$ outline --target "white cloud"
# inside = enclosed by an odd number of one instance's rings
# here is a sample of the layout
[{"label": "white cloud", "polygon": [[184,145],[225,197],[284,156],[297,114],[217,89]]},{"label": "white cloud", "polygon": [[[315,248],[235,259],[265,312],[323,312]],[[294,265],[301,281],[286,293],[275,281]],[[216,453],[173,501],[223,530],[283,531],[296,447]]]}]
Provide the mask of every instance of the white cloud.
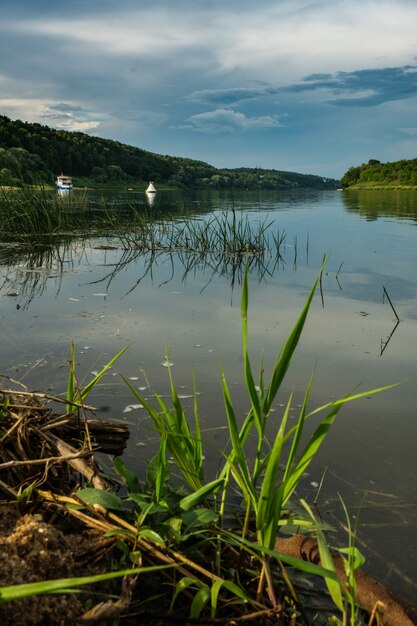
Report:
[{"label": "white cloud", "polygon": [[285,2],[242,4],[238,11],[228,5],[201,8],[197,3],[170,3],[145,9],[119,6],[114,13],[104,12],[77,17],[31,19],[2,24],[3,28],[32,35],[56,39],[60,47],[71,43],[87,47],[95,54],[138,56],[143,59],[165,59],[165,63],[171,67],[179,54],[183,65],[206,67],[211,74],[223,74],[235,71],[276,84],[317,71],[353,70],[362,67],[378,67],[386,65],[402,65],[411,60],[416,53],[415,25],[417,21],[417,6],[415,2],[386,0],[327,0],[320,2]]},{"label": "white cloud", "polygon": [[248,117],[242,113],[227,109],[222,108],[217,110],[194,115],[189,118],[186,125],[182,128],[190,128],[200,132],[212,134],[242,132],[267,128],[271,128],[280,126],[279,120],[277,116]]},{"label": "white cloud", "polygon": [[[26,121],[39,123],[48,125],[58,129],[71,131],[86,132],[98,128],[101,122],[96,119],[88,119],[89,114],[77,115],[68,110],[69,105],[65,105],[66,110],[62,109],[62,103],[57,103],[55,108],[50,102],[47,104],[41,99],[4,98],[0,100],[0,109],[3,114],[15,119],[19,118]],[[78,113],[79,106],[75,104],[73,109]]]},{"label": "white cloud", "polygon": [[239,24],[232,28],[232,20],[226,20],[225,29],[230,28],[230,34],[221,42],[219,57],[225,72],[242,68],[246,73],[253,72],[261,79],[276,83],[281,79],[286,80],[317,71],[352,70],[364,67],[379,67],[387,65],[402,65],[412,59],[416,52],[415,25],[417,21],[417,5],[406,1],[370,0],[338,1],[316,3],[302,13],[283,14],[279,4],[269,10],[235,16]]},{"label": "white cloud", "polygon": [[70,41],[89,44],[97,49],[113,54],[139,54],[143,56],[163,56],[181,48],[196,47],[203,38],[201,28],[196,29],[200,11],[183,13],[172,6],[172,9],[129,10],[119,6],[113,13],[100,12],[90,16],[81,17],[49,18],[22,20],[9,25],[13,30],[31,35],[39,35],[59,40],[63,43]]}]

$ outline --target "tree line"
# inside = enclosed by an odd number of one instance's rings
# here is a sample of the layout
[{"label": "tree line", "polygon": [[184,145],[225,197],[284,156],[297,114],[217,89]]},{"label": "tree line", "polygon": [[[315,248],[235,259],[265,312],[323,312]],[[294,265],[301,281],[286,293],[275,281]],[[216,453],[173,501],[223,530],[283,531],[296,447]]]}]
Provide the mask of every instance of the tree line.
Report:
[{"label": "tree line", "polygon": [[417,159],[403,160],[392,162],[382,163],[378,160],[372,158],[369,162],[356,167],[351,167],[344,175],[341,180],[342,186],[347,187],[355,185],[363,185],[370,184],[374,186],[380,185],[401,186],[417,186]]},{"label": "tree line", "polygon": [[5,116],[0,116],[0,185],[19,182],[52,184],[57,174],[61,173],[103,185],[115,183],[135,184],[151,180],[178,188],[228,188],[257,189],[312,188],[335,188],[338,183],[334,179],[272,169],[252,168],[220,169],[204,162],[186,158],[158,154],[112,140],[100,138],[81,133],[53,129],[41,124],[12,120]]}]

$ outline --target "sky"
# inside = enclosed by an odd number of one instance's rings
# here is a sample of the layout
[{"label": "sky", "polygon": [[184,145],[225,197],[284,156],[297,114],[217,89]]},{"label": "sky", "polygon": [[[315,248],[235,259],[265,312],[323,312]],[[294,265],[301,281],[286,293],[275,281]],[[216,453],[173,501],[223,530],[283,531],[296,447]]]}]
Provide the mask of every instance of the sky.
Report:
[{"label": "sky", "polygon": [[386,161],[417,157],[417,0],[407,0],[147,0],[0,0],[0,115],[115,140],[159,153],[199,159],[220,167],[260,167],[303,172],[338,178],[350,167],[373,158]]}]

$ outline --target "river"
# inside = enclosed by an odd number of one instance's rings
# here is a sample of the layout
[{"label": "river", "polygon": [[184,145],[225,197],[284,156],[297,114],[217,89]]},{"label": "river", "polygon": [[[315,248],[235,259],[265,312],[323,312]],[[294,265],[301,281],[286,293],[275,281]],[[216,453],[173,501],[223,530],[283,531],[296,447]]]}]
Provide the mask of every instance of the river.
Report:
[{"label": "river", "polygon": [[[150,207],[144,194],[117,195],[119,206],[128,201],[149,212],[180,221],[184,213],[199,221],[232,209],[255,226],[262,222],[271,222],[268,232],[284,237],[279,258],[267,255],[260,262],[252,264],[249,279],[249,347],[254,365],[263,357],[266,379],[283,341],[302,308],[326,253],[329,257],[300,342],[269,424],[272,436],[289,393],[294,392],[294,413],[300,404],[313,368],[315,372],[310,408],[347,394],[401,381],[401,386],[344,406],[304,483],[302,495],[316,501],[321,515],[340,529],[343,517],[337,493],[342,496],[352,516],[359,516],[359,545],[368,557],[368,570],[409,600],[417,597],[417,511],[416,488],[417,452],[417,193],[409,191],[316,191],[282,192],[158,192]],[[95,234],[47,248],[28,249],[3,243],[0,249],[0,371],[32,388],[56,393],[65,391],[71,338],[75,342],[79,380],[86,380],[127,343],[130,347],[90,399],[106,418],[127,420],[132,431],[125,462],[141,473],[154,450],[155,437],[149,420],[117,376],[118,370],[146,394],[149,386],[164,395],[169,393],[168,372],[163,365],[168,351],[174,377],[186,407],[192,412],[193,370],[195,374],[209,469],[213,474],[227,435],[219,372],[225,370],[237,413],[243,416],[248,404],[243,385],[240,319],[240,289],[243,267],[231,257],[198,257],[185,253],[160,254],[154,257],[124,250],[119,240]]]}]

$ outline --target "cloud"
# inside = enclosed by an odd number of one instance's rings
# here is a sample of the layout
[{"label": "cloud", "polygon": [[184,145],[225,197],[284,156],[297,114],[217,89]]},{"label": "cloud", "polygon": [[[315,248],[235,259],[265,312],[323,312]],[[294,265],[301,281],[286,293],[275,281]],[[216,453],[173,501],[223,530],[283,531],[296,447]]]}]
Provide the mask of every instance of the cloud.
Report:
[{"label": "cloud", "polygon": [[392,101],[405,99],[417,96],[417,66],[406,65],[401,67],[389,67],[377,69],[363,69],[350,72],[337,72],[333,74],[310,75],[298,84],[288,86],[282,91],[297,93],[316,91],[322,91],[324,95],[324,100],[332,104],[347,106],[360,106],[364,107],[375,106]]},{"label": "cloud", "polygon": [[79,114],[85,110],[81,106],[66,104],[61,102],[54,105],[42,106],[39,114],[41,121],[48,120],[48,124],[50,124],[57,129],[80,132],[87,132],[96,129],[100,126],[100,121],[91,119],[89,114],[83,113]]},{"label": "cloud", "polygon": [[224,36],[217,47],[220,60],[224,71],[240,70],[274,84],[308,73],[326,74],[336,69],[352,71],[365,66],[376,67],[390,63],[399,65],[414,55],[416,50],[415,27],[417,20],[417,3],[406,0],[393,1],[389,0],[322,0],[317,2],[293,3],[298,5],[295,10],[282,6],[280,2],[276,2],[265,10],[260,10],[254,2],[254,12],[244,11],[234,17],[236,28],[231,15],[223,15],[224,27],[230,29],[230,36]]},{"label": "cloud", "polygon": [[18,118],[24,120],[48,125],[58,129],[81,132],[86,132],[96,129],[100,126],[101,122],[93,117],[97,118],[97,114],[92,114],[87,113],[80,115],[76,115],[70,110],[83,111],[82,107],[67,105],[62,103],[52,104],[47,104],[41,99],[8,98],[4,98],[0,100],[0,109],[2,113],[14,119]]},{"label": "cloud", "polygon": [[273,128],[281,125],[277,116],[248,117],[242,113],[227,109],[221,108],[213,111],[197,114],[192,116],[187,120],[187,124],[181,127],[191,129],[200,132],[210,134],[231,133],[242,132],[267,128]]}]

